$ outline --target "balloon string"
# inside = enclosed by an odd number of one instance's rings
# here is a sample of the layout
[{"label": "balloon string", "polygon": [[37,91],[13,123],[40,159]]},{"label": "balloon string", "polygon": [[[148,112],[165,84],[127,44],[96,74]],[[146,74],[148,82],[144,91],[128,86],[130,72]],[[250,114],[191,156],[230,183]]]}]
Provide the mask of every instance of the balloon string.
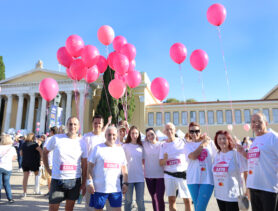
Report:
[{"label": "balloon string", "polygon": [[125,96],[123,100],[121,101],[125,102],[123,104],[123,108],[126,122],[127,120],[127,90],[126,88]]},{"label": "balloon string", "polygon": [[187,111],[187,108],[185,96],[185,87],[184,89],[185,85],[184,87],[184,81],[182,73],[182,68],[180,63],[179,66],[180,78],[182,89],[183,99],[184,101],[185,111]]},{"label": "balloon string", "polygon": [[47,100],[46,106],[46,110],[45,121],[44,130],[42,131],[46,132],[47,130],[46,131],[47,126],[47,122],[49,113],[49,103]]},{"label": "balloon string", "polygon": [[223,45],[221,33],[220,27],[219,26],[217,27],[219,39],[220,43],[220,45],[222,56],[223,61],[224,65],[226,80],[228,91],[230,105],[232,113],[232,124],[235,124],[235,119],[233,105],[231,97],[230,82],[228,74],[228,71],[225,58]]},{"label": "balloon string", "polygon": [[201,82],[202,92],[203,97],[205,104],[204,103],[205,107],[205,118],[206,130],[207,134],[209,134],[208,125],[207,110],[207,105],[206,107],[207,101],[207,100],[205,92],[203,79],[202,74],[202,73],[200,70],[199,77],[199,81]]},{"label": "balloon string", "polygon": [[[108,61],[109,51],[108,45],[104,48],[106,48],[107,62]],[[111,68],[109,68],[110,78],[111,81],[112,79]]]},{"label": "balloon string", "polygon": [[75,97],[76,111],[77,118],[79,119],[79,112],[78,97],[78,93],[77,80],[73,80],[74,89]]},{"label": "balloon string", "polygon": [[162,126],[163,128],[165,124],[164,123],[164,110],[163,103],[160,104],[160,108],[162,115]]}]

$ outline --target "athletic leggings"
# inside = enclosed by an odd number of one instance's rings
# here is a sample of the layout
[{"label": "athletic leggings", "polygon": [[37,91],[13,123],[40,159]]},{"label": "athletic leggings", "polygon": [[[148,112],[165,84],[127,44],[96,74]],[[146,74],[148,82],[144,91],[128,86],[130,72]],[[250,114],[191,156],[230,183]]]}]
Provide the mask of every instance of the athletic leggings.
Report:
[{"label": "athletic leggings", "polygon": [[146,180],[147,187],[152,199],[153,210],[156,211],[165,211],[164,195],[165,191],[164,178],[145,178]]},{"label": "athletic leggings", "polygon": [[230,202],[217,199],[217,203],[220,211],[239,211],[238,202]]}]

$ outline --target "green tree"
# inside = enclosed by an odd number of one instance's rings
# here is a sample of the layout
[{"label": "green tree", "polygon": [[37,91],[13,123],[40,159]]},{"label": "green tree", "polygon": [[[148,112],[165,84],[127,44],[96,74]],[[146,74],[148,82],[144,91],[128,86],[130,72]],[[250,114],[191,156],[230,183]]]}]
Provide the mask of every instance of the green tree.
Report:
[{"label": "green tree", "polygon": [[108,65],[108,67],[103,76],[104,85],[102,89],[101,96],[101,98],[97,107],[96,114],[99,114],[103,116],[106,124],[109,116],[112,115],[112,122],[113,124],[117,124],[120,118],[121,119],[125,119],[125,108],[127,112],[126,111],[127,117],[129,122],[130,121],[134,112],[135,108],[134,97],[130,88],[127,88],[127,92],[121,99],[117,100],[113,98],[110,94],[108,90],[108,86],[110,82],[114,77],[114,72]]},{"label": "green tree", "polygon": [[191,98],[190,98],[186,100],[186,104],[187,103],[197,102],[195,99]]},{"label": "green tree", "polygon": [[4,80],[5,78],[5,66],[3,61],[3,57],[1,55],[0,57],[0,80]]},{"label": "green tree", "polygon": [[181,101],[175,98],[167,98],[167,100],[163,103],[178,103]]}]

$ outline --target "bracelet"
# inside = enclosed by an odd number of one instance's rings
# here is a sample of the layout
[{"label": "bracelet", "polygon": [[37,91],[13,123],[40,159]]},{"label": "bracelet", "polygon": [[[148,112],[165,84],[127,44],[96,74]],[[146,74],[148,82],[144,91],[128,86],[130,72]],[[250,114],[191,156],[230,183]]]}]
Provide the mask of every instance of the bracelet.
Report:
[{"label": "bracelet", "polygon": [[125,185],[128,186],[128,184],[129,183],[125,182],[121,185]]},{"label": "bracelet", "polygon": [[87,186],[93,184],[93,180],[91,179],[87,179],[87,183],[86,181]]}]

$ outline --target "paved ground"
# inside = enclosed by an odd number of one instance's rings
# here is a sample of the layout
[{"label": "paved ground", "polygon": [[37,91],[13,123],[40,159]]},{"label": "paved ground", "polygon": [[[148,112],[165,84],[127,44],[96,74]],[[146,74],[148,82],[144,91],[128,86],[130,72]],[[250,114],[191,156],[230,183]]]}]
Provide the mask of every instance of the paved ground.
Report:
[{"label": "paved ground", "polygon": [[[24,199],[21,199],[20,195],[22,194],[22,186],[23,172],[17,172],[17,165],[18,164],[14,163],[14,168],[13,173],[11,179],[11,181],[13,196],[15,203],[10,205],[6,199],[5,191],[3,189],[1,196],[2,200],[0,202],[0,211],[16,211],[14,210],[23,211],[44,211],[48,210],[48,200],[46,196],[40,195],[33,195],[34,181],[34,174],[29,177],[28,189],[27,192],[28,196]],[[145,189],[145,205],[147,211],[151,211],[152,207],[151,200],[147,189]],[[213,196],[210,200],[207,211],[213,211],[218,210],[218,206],[214,197]],[[185,210],[183,205],[182,200],[178,199],[177,204],[177,210]],[[76,205],[74,210],[84,210],[84,202],[80,205]],[[43,193],[47,193],[47,187],[42,185],[41,189]],[[64,203],[62,203],[60,209],[60,210],[64,210]],[[166,210],[168,210],[168,203],[166,203]],[[167,201],[166,196],[164,201]]]}]

